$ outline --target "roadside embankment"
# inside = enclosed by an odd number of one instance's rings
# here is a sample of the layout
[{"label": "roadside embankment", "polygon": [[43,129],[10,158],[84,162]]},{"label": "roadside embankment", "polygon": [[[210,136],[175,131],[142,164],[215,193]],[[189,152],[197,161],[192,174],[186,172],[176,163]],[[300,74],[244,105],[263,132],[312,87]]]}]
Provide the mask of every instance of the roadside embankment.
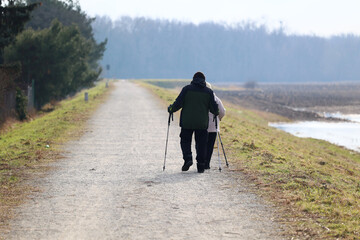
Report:
[{"label": "roadside embankment", "polygon": [[[360,238],[360,154],[324,141],[304,138],[299,138],[268,126],[269,121],[284,121],[284,118],[271,113],[246,109],[234,104],[224,102],[228,114],[221,123],[221,135],[231,167],[230,171],[239,171],[239,175],[245,174],[248,180],[257,186],[258,192],[263,198],[275,203],[279,206],[280,211],[279,215],[280,221],[286,223],[289,227],[289,234],[293,235],[295,239],[356,239]],[[178,94],[173,91],[152,85],[150,81],[140,83],[162,99],[167,104],[172,103]]]},{"label": "roadside embankment", "polygon": [[[10,128],[0,134],[0,233],[2,228],[5,228],[9,218],[11,218],[11,209],[21,203],[25,198],[29,190],[36,191],[36,186],[31,186],[25,181],[37,177],[41,177],[49,169],[48,163],[60,158],[62,144],[69,140],[80,136],[84,129],[87,120],[98,106],[105,100],[111,88],[106,88],[104,82],[101,82],[93,88],[82,91],[70,99],[59,102],[51,112],[42,114],[30,121],[15,124]],[[88,92],[89,100],[84,102],[84,91]]]}]

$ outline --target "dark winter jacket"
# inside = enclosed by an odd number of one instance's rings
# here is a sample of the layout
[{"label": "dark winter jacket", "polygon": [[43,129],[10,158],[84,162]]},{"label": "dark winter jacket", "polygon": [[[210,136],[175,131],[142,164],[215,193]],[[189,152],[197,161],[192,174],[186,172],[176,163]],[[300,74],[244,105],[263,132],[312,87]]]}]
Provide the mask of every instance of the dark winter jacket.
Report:
[{"label": "dark winter jacket", "polygon": [[205,79],[199,78],[194,78],[192,82],[188,85],[184,87],[179,95],[173,104],[169,106],[169,112],[175,112],[182,108],[180,119],[180,127],[187,129],[207,129],[209,120],[209,111],[217,116],[219,113],[218,105],[215,101],[213,92],[210,88],[206,87]]}]

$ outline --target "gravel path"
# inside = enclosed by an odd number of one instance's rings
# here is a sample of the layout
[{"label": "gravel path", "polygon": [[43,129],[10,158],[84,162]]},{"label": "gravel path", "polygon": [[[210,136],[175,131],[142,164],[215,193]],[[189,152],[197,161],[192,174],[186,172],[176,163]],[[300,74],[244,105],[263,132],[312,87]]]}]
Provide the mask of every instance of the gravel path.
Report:
[{"label": "gravel path", "polygon": [[280,228],[273,220],[273,211],[255,195],[249,191],[247,186],[231,174],[236,174],[225,169],[220,173],[214,168],[202,174],[196,173],[196,167],[192,166],[188,172],[181,172],[182,159],[179,143],[179,127],[176,121],[171,124],[166,171],[162,171],[168,114],[165,109],[153,95],[146,90],[128,81],[117,81],[115,89],[109,99],[95,114],[89,122],[88,130],[80,140],[69,143],[66,147],[66,157],[55,164],[55,170],[45,178],[39,179],[36,183],[43,191],[33,194],[30,200],[16,211],[16,216],[10,225],[10,232],[6,239],[280,239]]}]

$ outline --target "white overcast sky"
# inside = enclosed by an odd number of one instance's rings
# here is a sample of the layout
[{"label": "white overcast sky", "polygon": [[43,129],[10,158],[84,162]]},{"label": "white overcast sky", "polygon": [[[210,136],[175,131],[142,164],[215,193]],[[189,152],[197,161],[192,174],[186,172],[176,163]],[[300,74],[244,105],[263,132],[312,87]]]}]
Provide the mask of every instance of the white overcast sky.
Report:
[{"label": "white overcast sky", "polygon": [[326,36],[352,33],[360,36],[360,0],[79,0],[82,9],[91,16],[101,15],[99,16],[107,15],[114,20],[122,16],[138,17],[142,16],[151,18],[170,19],[174,19],[182,21],[198,23],[206,21],[221,22],[231,23],[251,20],[256,22],[265,24],[271,29],[275,27],[279,27],[281,22],[288,33],[305,34],[313,34],[321,36]]}]

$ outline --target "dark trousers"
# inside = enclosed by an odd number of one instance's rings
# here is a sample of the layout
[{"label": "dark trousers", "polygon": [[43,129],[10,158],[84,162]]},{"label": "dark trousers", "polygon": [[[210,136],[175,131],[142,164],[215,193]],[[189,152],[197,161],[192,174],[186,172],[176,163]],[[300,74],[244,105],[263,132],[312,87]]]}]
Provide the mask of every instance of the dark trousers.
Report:
[{"label": "dark trousers", "polygon": [[207,143],[207,147],[205,161],[205,166],[209,167],[210,166],[210,162],[213,152],[215,142],[217,135],[217,133],[215,132],[209,132],[208,135]]},{"label": "dark trousers", "polygon": [[192,137],[193,133],[195,133],[195,137],[196,155],[197,153],[196,159],[198,164],[203,165],[204,165],[205,161],[206,152],[207,136],[208,134],[206,128],[205,130],[201,130],[187,129],[182,128],[181,131],[180,136],[181,140],[180,143],[183,155],[183,159],[186,161],[192,161],[192,154],[191,147]]}]

